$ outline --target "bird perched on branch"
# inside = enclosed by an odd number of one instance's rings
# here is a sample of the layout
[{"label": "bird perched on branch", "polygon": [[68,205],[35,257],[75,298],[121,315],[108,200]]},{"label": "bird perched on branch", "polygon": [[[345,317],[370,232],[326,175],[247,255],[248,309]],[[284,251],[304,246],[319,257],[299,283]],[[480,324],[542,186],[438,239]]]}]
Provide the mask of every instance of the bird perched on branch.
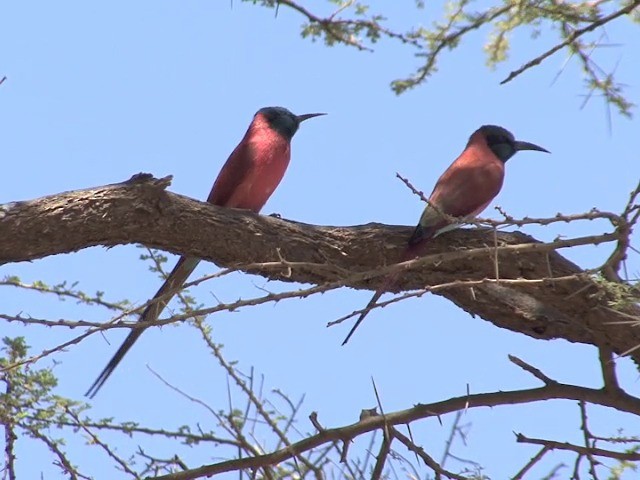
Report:
[{"label": "bird perched on branch", "polygon": [[[513,134],[500,126],[484,125],[472,134],[463,152],[449,167],[438,180],[417,225],[399,262],[408,261],[420,255],[422,248],[426,242],[442,233],[456,228],[467,220],[474,218],[481,213],[500,192],[504,178],[506,162],[519,151],[530,150],[550,153],[545,149],[532,143],[515,140]],[[341,345],[345,345],[383,293],[391,288],[401,273],[397,271],[386,276]]]},{"label": "bird perched on branch", "polygon": [[[244,209],[258,213],[278,186],[284,175],[290,160],[290,143],[302,121],[325,114],[317,113],[297,115],[282,107],[267,107],[261,109],[255,114],[247,132],[228,158],[214,183],[207,200],[211,204],[226,207]],[[152,322],[156,320],[172,298],[179,290],[200,261],[199,258],[182,256],[166,280],[139,318],[139,322]],[[140,336],[144,329],[132,329],[121,346],[89,389],[85,395],[93,398],[112,373],[128,351]]]}]

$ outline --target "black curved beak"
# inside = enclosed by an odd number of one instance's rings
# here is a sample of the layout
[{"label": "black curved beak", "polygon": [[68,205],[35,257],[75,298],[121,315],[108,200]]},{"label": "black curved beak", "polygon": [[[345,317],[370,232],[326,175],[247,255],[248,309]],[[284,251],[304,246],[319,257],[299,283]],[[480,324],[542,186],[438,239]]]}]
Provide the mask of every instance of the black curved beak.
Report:
[{"label": "black curved beak", "polygon": [[326,115],[326,113],[308,113],[310,114],[297,115],[296,118],[298,121],[300,123],[306,120],[314,117]]},{"label": "black curved beak", "polygon": [[544,148],[532,143],[524,141],[515,141],[514,143],[517,151],[529,150],[538,151],[549,153],[551,153],[549,151]]}]

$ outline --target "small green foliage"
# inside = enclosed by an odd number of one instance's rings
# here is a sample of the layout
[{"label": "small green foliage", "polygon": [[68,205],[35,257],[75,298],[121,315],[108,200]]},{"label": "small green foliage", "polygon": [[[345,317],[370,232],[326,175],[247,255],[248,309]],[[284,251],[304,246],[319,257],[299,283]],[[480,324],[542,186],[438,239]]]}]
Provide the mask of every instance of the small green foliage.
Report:
[{"label": "small green foliage", "polygon": [[[233,424],[238,431],[240,431],[244,428],[246,419],[245,418],[244,412],[238,409],[233,409],[228,415],[228,418]],[[221,414],[224,412],[220,412]]]},{"label": "small green foliage", "polygon": [[63,301],[70,299],[76,300],[78,304],[95,305],[99,305],[115,311],[122,311],[127,309],[130,305],[130,301],[125,299],[115,302],[109,302],[104,299],[104,292],[98,291],[92,295],[76,288],[80,284],[77,281],[70,284],[66,281],[54,285],[50,285],[40,280],[37,280],[30,284],[22,281],[16,276],[9,275],[0,280],[0,285],[11,286],[26,290],[30,290],[45,294],[53,294],[57,296],[58,300]]},{"label": "small green foliage", "polygon": [[7,352],[7,357],[0,357],[0,366],[4,366],[15,363],[18,360],[25,357],[29,347],[26,343],[24,337],[18,337],[14,338],[4,337],[2,341],[3,346],[0,351]]},{"label": "small green foliage", "polygon": [[[630,0],[616,4],[611,0],[596,2],[585,0],[574,2],[554,2],[535,0],[505,0],[483,5],[480,9],[469,0],[448,0],[444,5],[441,21],[434,22],[427,28],[417,25],[401,30],[390,29],[387,18],[380,14],[370,13],[369,5],[349,0],[328,0],[336,11],[326,16],[315,14],[296,2],[280,4],[276,1],[243,0],[269,8],[292,8],[306,19],[300,35],[313,41],[321,40],[328,46],[342,44],[362,50],[371,50],[372,46],[383,38],[412,47],[414,56],[423,60],[413,73],[392,81],[390,87],[397,95],[422,84],[437,71],[437,62],[443,53],[455,49],[467,33],[486,27],[490,29],[484,47],[487,66],[492,70],[510,58],[510,38],[514,33],[528,30],[531,38],[536,39],[545,31],[545,40],[551,38],[549,32],[559,32],[553,42],[561,48],[547,50],[541,45],[540,56],[534,59],[518,59],[524,67],[508,81],[558,52],[565,51],[582,63],[587,90],[602,97],[608,105],[613,105],[621,115],[629,118],[635,105],[626,97],[623,84],[617,81],[613,72],[596,68],[593,44],[598,42],[607,21],[591,29],[586,28],[611,14],[612,7],[619,10],[632,4]],[[635,8],[627,15],[620,14],[619,18],[629,17],[640,24],[640,9]],[[422,10],[425,6],[424,0],[415,0],[415,9]]]},{"label": "small green foliage", "polygon": [[0,383],[4,384],[3,390],[0,394],[0,419],[9,419],[10,423],[24,430],[31,436],[37,437],[36,433],[40,430],[56,426],[60,427],[69,421],[68,411],[79,414],[86,408],[86,404],[53,394],[52,390],[57,386],[57,379],[50,368],[36,369],[21,363],[27,358],[29,348],[23,337],[11,338],[5,337],[2,341],[3,345],[0,356]]},{"label": "small green foliage", "polygon": [[599,95],[606,99],[607,104],[615,106],[620,114],[628,118],[632,118],[632,109],[636,106],[624,96],[623,86],[616,82],[612,73],[607,74],[602,76],[597,74],[594,69],[588,68],[586,65],[583,69],[586,75],[584,82],[590,92],[586,99],[590,98],[592,92],[599,92]]},{"label": "small green foliage", "polygon": [[[610,474],[607,480],[622,480],[630,477],[622,477],[627,472],[638,472],[638,464],[639,463],[621,460],[610,469]],[[640,450],[640,445],[637,445],[624,451],[624,453],[630,453],[628,454],[638,453]]]},{"label": "small green foliage", "polygon": [[[151,261],[151,265],[149,267],[149,271],[154,273],[158,273],[163,272],[161,268],[168,260],[167,256],[162,253],[161,251],[148,249],[149,248],[142,246],[138,247],[144,249],[149,253],[140,254],[140,260],[145,261]],[[161,275],[163,279],[166,276]]]},{"label": "small green foliage", "polygon": [[484,48],[488,56],[487,59],[487,65],[494,70],[497,64],[506,60],[508,56],[509,46],[510,46],[507,34],[505,31],[498,30],[493,32],[490,36],[488,42]]}]

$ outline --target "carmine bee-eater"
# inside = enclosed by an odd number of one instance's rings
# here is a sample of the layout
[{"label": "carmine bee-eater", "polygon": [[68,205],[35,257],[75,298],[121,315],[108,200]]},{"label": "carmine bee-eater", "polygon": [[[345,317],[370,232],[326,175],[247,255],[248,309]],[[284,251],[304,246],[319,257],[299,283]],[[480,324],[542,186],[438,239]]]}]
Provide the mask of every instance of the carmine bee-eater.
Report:
[{"label": "carmine bee-eater", "polygon": [[[296,115],[281,107],[264,107],[256,113],[246,133],[227,160],[215,181],[207,200],[211,204],[232,208],[245,209],[258,213],[278,186],[284,175],[290,160],[290,143],[302,121],[325,114],[319,113]],[[199,258],[182,256],[166,280],[139,318],[139,322],[154,322],[200,262]],[[145,329],[133,329],[85,395],[93,398],[115,369],[120,362]]]},{"label": "carmine bee-eater", "polygon": [[[545,149],[532,143],[515,140],[513,134],[501,127],[493,125],[486,125],[481,127],[472,134],[463,152],[449,167],[438,180],[426,206],[402,256],[400,262],[408,261],[420,255],[424,243],[444,232],[457,228],[466,219],[472,219],[481,213],[500,192],[504,178],[506,162],[519,151],[532,150],[550,153]],[[345,345],[383,293],[393,286],[401,273],[395,272],[386,277],[355,323],[342,344]]]}]

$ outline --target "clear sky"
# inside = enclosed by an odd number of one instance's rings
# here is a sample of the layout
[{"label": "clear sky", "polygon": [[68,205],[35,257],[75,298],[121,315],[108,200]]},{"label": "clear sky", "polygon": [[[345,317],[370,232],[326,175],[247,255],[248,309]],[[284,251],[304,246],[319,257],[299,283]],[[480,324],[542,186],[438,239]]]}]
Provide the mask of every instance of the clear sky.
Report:
[{"label": "clear sky", "polygon": [[[614,115],[609,129],[604,101],[595,97],[581,110],[584,93],[578,62],[561,52],[506,86],[498,84],[508,73],[553,44],[556,35],[546,30],[535,40],[522,31],[513,38],[514,49],[508,61],[492,72],[486,68],[482,49],[488,30],[472,33],[457,50],[442,57],[439,72],[424,85],[399,97],[390,92],[389,81],[411,72],[420,62],[409,49],[383,42],[371,54],[344,47],[331,48],[299,38],[300,16],[281,6],[279,13],[240,2],[115,1],[109,2],[8,2],[0,19],[0,74],[9,77],[0,89],[3,172],[0,203],[122,181],[139,172],[175,176],[170,190],[204,200],[216,175],[258,108],[278,104],[298,113],[324,111],[330,115],[306,122],[293,140],[291,164],[283,182],[263,211],[301,222],[343,226],[375,222],[414,226],[424,205],[394,176],[398,171],[426,192],[464,146],[471,132],[487,122],[508,127],[518,138],[546,146],[553,154],[520,153],[508,163],[506,184],[495,202],[515,217],[578,213],[594,207],[620,212],[640,175],[637,153],[639,122]],[[265,389],[279,388],[295,399],[306,395],[297,427],[303,432],[313,432],[306,415],[317,410],[321,424],[330,427],[356,422],[361,409],[376,405],[370,377],[374,378],[386,412],[466,393],[538,386],[538,382],[506,360],[509,353],[518,356],[559,380],[590,386],[601,385],[595,348],[557,341],[537,341],[471,317],[440,297],[426,296],[373,312],[346,348],[340,345],[349,325],[326,329],[326,323],[365,305],[371,292],[346,290],[208,317],[216,340],[225,346],[226,357],[265,376]],[[147,364],[174,385],[219,409],[227,408],[227,385],[222,371],[206,351],[194,329],[181,325],[147,331],[94,401],[89,415],[170,428],[187,423],[213,425],[213,418],[166,387],[147,369]],[[463,421],[472,424],[466,447],[458,441],[453,453],[479,462],[495,480],[513,475],[538,449],[515,444],[514,433],[580,443],[579,410],[571,401],[469,411]],[[0,275],[19,275],[23,281],[77,281],[86,292],[104,291],[108,300],[147,301],[161,283],[138,258],[143,249],[130,247],[96,248],[22,264],[0,266]],[[58,394],[79,400],[126,334],[113,330],[104,337],[97,334],[57,357]],[[614,68],[638,104],[639,29],[624,18],[606,28],[610,47],[594,53],[603,68]],[[0,288],[2,312],[56,318],[109,320],[109,312]],[[261,295],[264,289],[289,288],[240,273],[193,290],[206,305]],[[42,445],[20,439],[20,478],[61,478]],[[1,336],[26,335],[33,354],[74,336],[78,332],[1,324]],[[84,446],[82,437],[69,437],[67,449],[77,465],[91,458],[90,472],[97,478],[122,478],[102,452]],[[440,10],[435,5],[418,13],[409,2],[373,2],[397,26],[431,23]],[[414,437],[435,457],[439,459],[452,417],[415,424]],[[522,229],[542,240],[604,232],[609,227],[603,222]],[[619,426],[637,433],[640,423],[595,407],[591,411],[592,430],[603,436],[614,434]],[[585,268],[598,265],[610,253],[611,245],[560,252]],[[625,386],[640,395],[637,373],[628,361],[620,362]],[[195,449],[187,457],[193,467],[221,455]],[[569,456],[551,455],[538,476]],[[640,261],[632,254],[627,270],[637,278]],[[216,271],[214,264],[202,264],[193,277]],[[484,216],[498,218],[491,205]],[[37,365],[54,365],[50,357]]]}]

